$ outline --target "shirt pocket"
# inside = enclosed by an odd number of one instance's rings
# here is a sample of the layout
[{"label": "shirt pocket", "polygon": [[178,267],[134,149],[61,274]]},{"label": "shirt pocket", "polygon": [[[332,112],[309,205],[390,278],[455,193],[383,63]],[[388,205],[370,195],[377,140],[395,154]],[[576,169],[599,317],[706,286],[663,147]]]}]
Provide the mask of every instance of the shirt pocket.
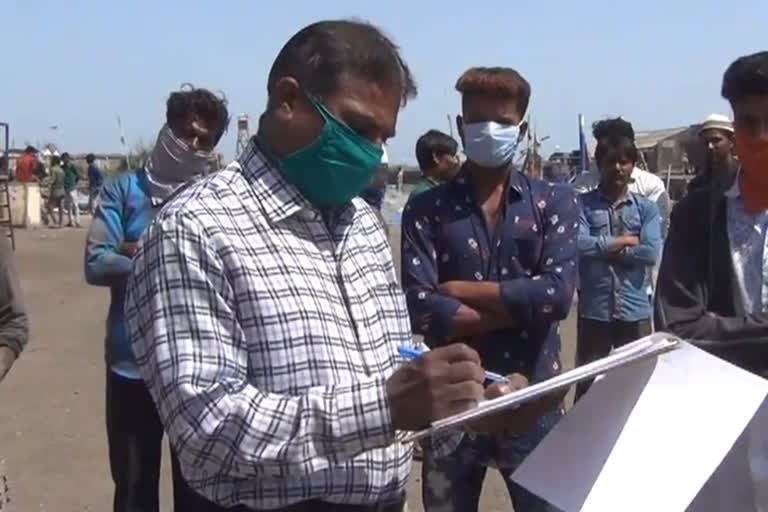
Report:
[{"label": "shirt pocket", "polygon": [[593,236],[610,235],[609,219],[609,215],[607,211],[603,210],[593,210],[586,213],[586,217],[589,228],[590,235]]},{"label": "shirt pocket", "polygon": [[627,208],[622,211],[621,219],[623,230],[625,233],[639,234],[641,230],[642,225],[639,213],[636,208]]},{"label": "shirt pocket", "polygon": [[501,269],[501,279],[531,275],[537,267],[541,259],[542,247],[542,237],[539,233],[531,232],[526,233],[516,233],[514,237],[510,240],[511,244],[504,247],[502,261],[508,263],[508,269],[509,275],[505,273],[504,268]]}]

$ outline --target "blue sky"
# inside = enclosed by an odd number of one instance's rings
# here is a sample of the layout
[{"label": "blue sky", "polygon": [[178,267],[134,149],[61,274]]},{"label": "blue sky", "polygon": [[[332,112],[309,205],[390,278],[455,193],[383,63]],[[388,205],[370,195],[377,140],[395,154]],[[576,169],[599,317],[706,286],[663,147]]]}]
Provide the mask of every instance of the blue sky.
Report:
[{"label": "blue sky", "polygon": [[[765,0],[713,1],[652,1],[628,4],[614,1],[483,1],[447,2],[403,0],[369,3],[341,0],[284,2],[175,0],[115,2],[7,0],[1,7],[5,69],[0,80],[0,121],[10,122],[15,145],[52,140],[70,152],[120,150],[116,113],[121,115],[129,146],[140,139],[151,143],[164,118],[164,102],[169,92],[185,81],[226,92],[232,114],[249,113],[253,124],[264,107],[266,75],[280,47],[302,26],[320,19],[358,16],[380,26],[399,44],[419,83],[419,97],[400,114],[397,137],[389,144],[394,161],[412,162],[415,139],[429,128],[448,129],[446,116],[459,110],[459,99],[452,86],[462,71],[473,65],[503,65],[517,68],[533,85],[531,113],[540,135],[551,135],[544,150],[577,148],[577,114],[583,111],[588,122],[610,115],[622,115],[634,123],[636,130],[687,125],[714,111],[730,112],[718,93],[723,71],[736,56],[768,48],[765,21],[768,17],[768,4]],[[235,122],[218,148],[228,157],[235,155]]]}]

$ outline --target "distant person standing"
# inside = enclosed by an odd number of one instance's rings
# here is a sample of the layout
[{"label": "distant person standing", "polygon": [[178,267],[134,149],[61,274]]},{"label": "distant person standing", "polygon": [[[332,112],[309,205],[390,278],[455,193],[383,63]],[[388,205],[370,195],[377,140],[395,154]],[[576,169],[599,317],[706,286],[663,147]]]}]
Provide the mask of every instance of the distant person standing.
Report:
[{"label": "distant person standing", "polygon": [[720,114],[711,114],[703,122],[698,134],[699,139],[706,151],[706,160],[699,172],[689,183],[687,189],[688,193],[701,188],[712,187],[715,195],[728,189],[733,183],[739,167],[739,163],[734,156],[734,129],[733,124],[727,116]]},{"label": "distant person standing", "polygon": [[103,172],[95,163],[95,155],[91,153],[86,156],[86,161],[88,165],[88,179],[89,197],[88,210],[91,215],[94,213],[97,203],[100,191],[103,184]]},{"label": "distant person standing", "polygon": [[[656,264],[662,243],[659,207],[650,200],[630,191],[629,186],[638,157],[638,151],[634,143],[634,134],[630,124],[619,118],[598,122],[593,129],[598,142],[595,155],[601,178],[597,188],[580,196],[581,208],[578,243],[580,288],[578,306],[577,365],[587,364],[607,355],[612,349],[652,333],[652,309],[647,293],[647,272]],[[591,381],[577,385],[576,398],[580,398],[589,388]]]},{"label": "distant person standing", "polygon": [[42,168],[42,164],[38,158],[38,150],[32,145],[26,147],[24,152],[18,160],[16,164],[16,180],[23,183],[30,183],[35,182],[40,173],[40,168]]},{"label": "distant person standing", "polygon": [[[48,191],[48,197],[46,203],[44,222],[51,228],[61,228],[63,223],[63,215],[66,192],[65,185],[65,173],[61,166],[61,160],[59,156],[54,155],[51,159],[50,173],[46,180]],[[55,222],[54,210],[58,208],[58,222]]]},{"label": "distant person standing", "polygon": [[416,156],[422,175],[421,179],[415,184],[410,194],[410,199],[454,177],[460,168],[458,156],[458,143],[453,137],[438,130],[432,129],[421,136],[417,141],[415,150]]},{"label": "distant person standing", "polygon": [[[71,160],[69,153],[62,153],[62,168],[64,172],[64,186],[66,194],[64,203],[68,213],[69,219],[67,227],[80,227],[79,210],[77,195],[77,186],[79,179],[79,173],[77,168]],[[73,214],[74,216],[74,225],[73,222]]]}]

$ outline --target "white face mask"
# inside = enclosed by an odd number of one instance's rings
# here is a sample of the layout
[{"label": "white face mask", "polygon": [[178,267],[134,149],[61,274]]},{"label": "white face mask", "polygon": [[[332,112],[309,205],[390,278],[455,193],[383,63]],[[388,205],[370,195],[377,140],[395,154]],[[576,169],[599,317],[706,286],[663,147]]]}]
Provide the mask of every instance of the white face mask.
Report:
[{"label": "white face mask", "polygon": [[183,184],[193,178],[207,173],[210,165],[211,152],[201,151],[196,151],[175,136],[166,123],[161,129],[158,135],[156,143],[146,163],[145,168],[150,187],[152,198],[164,200]]},{"label": "white face mask", "polygon": [[482,167],[495,168],[510,164],[516,156],[520,140],[520,125],[504,124],[491,121],[463,124],[464,144],[464,152],[469,160]]}]

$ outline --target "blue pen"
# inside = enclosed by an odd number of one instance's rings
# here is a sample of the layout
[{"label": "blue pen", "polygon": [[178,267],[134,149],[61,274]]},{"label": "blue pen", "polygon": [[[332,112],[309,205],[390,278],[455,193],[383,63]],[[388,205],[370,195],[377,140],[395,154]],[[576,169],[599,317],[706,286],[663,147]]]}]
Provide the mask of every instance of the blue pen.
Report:
[{"label": "blue pen", "polygon": [[[419,345],[400,345],[398,348],[398,353],[404,357],[411,359],[416,359],[422,356],[425,351]],[[485,377],[486,381],[497,382],[508,382],[508,378],[493,372],[485,371]]]}]

